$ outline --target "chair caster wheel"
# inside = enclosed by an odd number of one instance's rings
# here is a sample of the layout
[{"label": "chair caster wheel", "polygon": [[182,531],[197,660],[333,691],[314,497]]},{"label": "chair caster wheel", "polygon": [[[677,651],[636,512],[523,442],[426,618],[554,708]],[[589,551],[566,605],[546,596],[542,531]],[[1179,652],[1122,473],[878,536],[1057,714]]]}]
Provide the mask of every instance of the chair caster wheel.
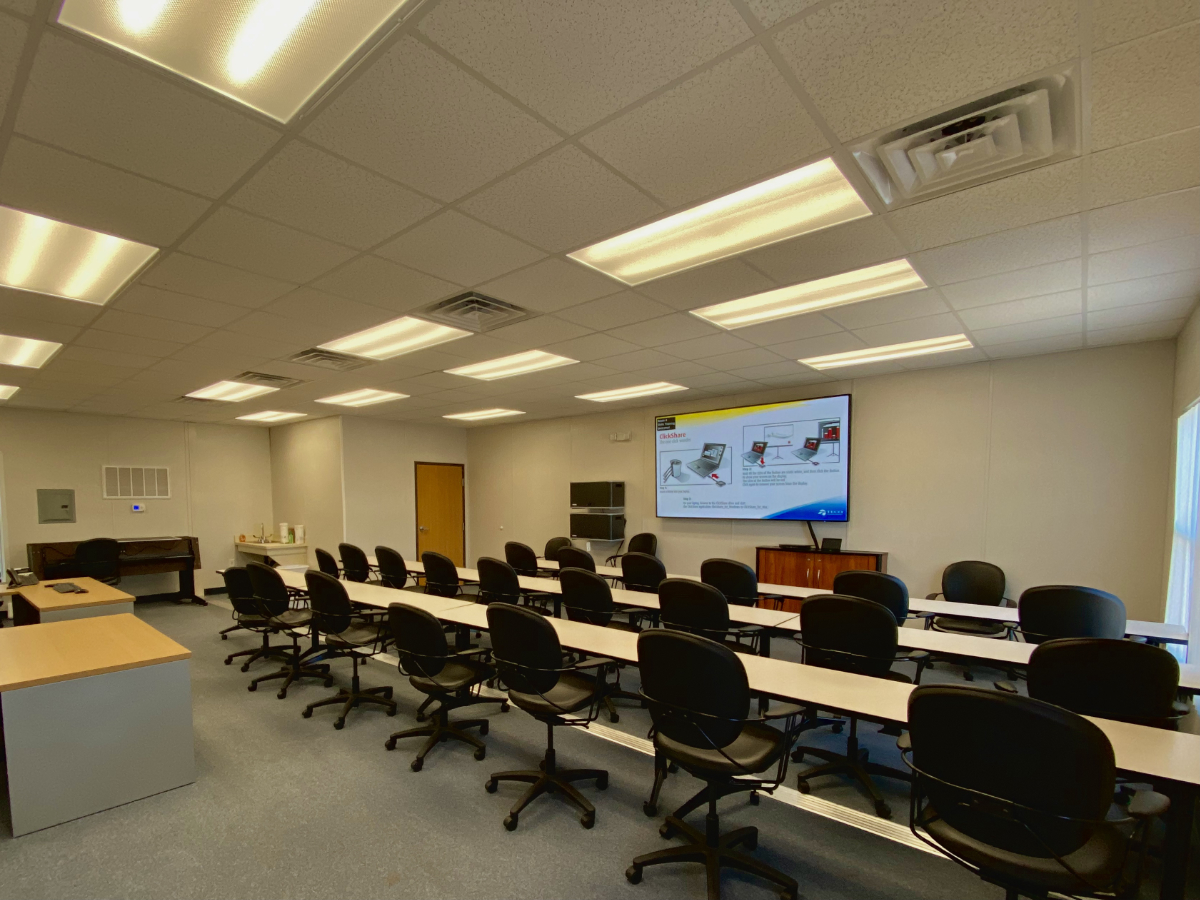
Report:
[{"label": "chair caster wheel", "polygon": [[494,779],[489,779],[485,784],[485,790],[489,793],[496,793],[498,786],[498,782]]},{"label": "chair caster wheel", "polygon": [[805,754],[803,750],[798,748],[792,752],[791,759],[792,763],[800,763],[803,761]]},{"label": "chair caster wheel", "polygon": [[679,765],[673,761],[668,763],[667,770],[670,773],[675,773],[679,771]]},{"label": "chair caster wheel", "polygon": [[252,684],[248,685],[247,690],[251,692],[255,692],[257,688],[257,684],[251,683]]},{"label": "chair caster wheel", "polygon": [[480,761],[484,760],[486,756],[486,747],[480,747],[475,750],[473,755],[475,760]]},{"label": "chair caster wheel", "polygon": [[755,852],[758,848],[757,835],[755,835],[743,842],[743,847],[750,852]]},{"label": "chair caster wheel", "polygon": [[647,801],[643,803],[643,813],[648,817],[653,818],[657,816],[657,805]]},{"label": "chair caster wheel", "polygon": [[232,658],[227,658],[224,660],[224,664],[228,666],[233,664],[232,663]]},{"label": "chair caster wheel", "polygon": [[480,736],[487,736],[490,730],[489,723],[485,721],[480,727],[479,732]]},{"label": "chair caster wheel", "polygon": [[426,720],[427,716],[423,713],[418,712],[414,717],[417,722],[422,722]]},{"label": "chair caster wheel", "polygon": [[843,724],[839,722],[833,724],[831,729],[834,734],[841,734],[843,731]]},{"label": "chair caster wheel", "polygon": [[580,822],[583,828],[590,829],[594,827],[595,821],[595,812],[588,812],[581,815]]},{"label": "chair caster wheel", "polygon": [[385,750],[390,751],[394,750],[396,746],[396,741],[390,738],[384,743]]},{"label": "chair caster wheel", "polygon": [[756,806],[760,805],[760,795],[756,792],[751,792],[749,796],[749,801],[751,805]]},{"label": "chair caster wheel", "polygon": [[595,780],[595,787],[600,790],[607,790],[609,783],[608,773],[605,773]]},{"label": "chair caster wheel", "polygon": [[618,713],[614,712],[609,715],[610,723],[616,723],[620,721],[620,717]]},{"label": "chair caster wheel", "polygon": [[282,700],[286,698],[287,695],[286,690],[282,690],[277,693],[277,698]]},{"label": "chair caster wheel", "polygon": [[334,728],[337,730],[343,730],[345,723],[345,718],[338,718],[334,723]]},{"label": "chair caster wheel", "polygon": [[810,787],[807,781],[802,779],[798,779],[797,786],[799,792],[806,795],[810,793]]},{"label": "chair caster wheel", "polygon": [[632,884],[639,884],[642,879],[642,867],[632,865],[626,869],[625,875],[626,879]]},{"label": "chair caster wheel", "polygon": [[660,836],[664,839],[671,839],[676,835],[676,831],[674,827],[668,823],[664,822],[660,827],[659,832]]},{"label": "chair caster wheel", "polygon": [[392,699],[393,695],[393,689],[389,686],[384,694],[386,699]]},{"label": "chair caster wheel", "polygon": [[506,830],[510,831],[515,831],[519,822],[518,816],[514,814],[511,814],[503,820],[503,824]]},{"label": "chair caster wheel", "polygon": [[311,718],[313,713],[312,708],[305,708],[301,715],[305,718]]},{"label": "chair caster wheel", "polygon": [[245,663],[247,664],[243,664],[240,668],[243,673],[247,672],[249,671],[250,663]]},{"label": "chair caster wheel", "polygon": [[413,772],[418,772],[422,770],[423,764],[423,759],[418,758],[411,761],[410,767]]},{"label": "chair caster wheel", "polygon": [[324,687],[329,687],[333,686],[334,681],[332,677],[328,677],[324,682]]},{"label": "chair caster wheel", "polygon": [[397,709],[395,707],[391,707],[386,710],[386,715],[390,717],[394,717],[397,713]]},{"label": "chair caster wheel", "polygon": [[892,815],[892,811],[889,805],[883,801],[878,801],[875,805],[877,815],[882,818],[891,819]]},{"label": "chair caster wheel", "polygon": [[507,713],[510,709],[508,701],[501,702],[500,709],[501,713]]},{"label": "chair caster wheel", "polygon": [[223,640],[227,640],[228,638],[229,637],[225,634],[221,634],[221,639]]}]

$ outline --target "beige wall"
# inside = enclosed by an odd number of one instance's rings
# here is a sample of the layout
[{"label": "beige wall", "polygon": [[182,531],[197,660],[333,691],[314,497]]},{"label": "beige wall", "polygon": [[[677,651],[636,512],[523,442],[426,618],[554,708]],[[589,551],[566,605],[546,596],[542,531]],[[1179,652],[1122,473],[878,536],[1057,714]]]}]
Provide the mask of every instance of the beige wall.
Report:
[{"label": "beige wall", "polygon": [[316,564],[313,548],[321,547],[337,555],[337,544],[344,540],[344,518],[342,472],[342,418],[332,417],[270,428],[270,452],[274,516],[267,522],[267,533],[275,532],[280,522],[305,525],[310,565]]},{"label": "beige wall", "polygon": [[[1165,587],[1162,566],[1172,436],[1173,342],[1156,342],[861,378],[835,384],[689,402],[668,399],[660,406],[581,417],[472,429],[468,436],[472,555],[500,555],[505,540],[518,539],[535,546],[567,530],[569,481],[625,480],[627,489],[627,534],[649,529],[660,536],[660,554],[671,571],[694,572],[705,557],[727,556],[753,563],[755,545],[807,541],[803,524],[753,521],[661,519],[655,518],[652,415],[851,391],[855,421],[851,477],[851,521],[846,525],[817,525],[820,536],[842,536],[848,548],[889,551],[889,569],[920,595],[937,589],[942,568],[954,559],[987,558],[1006,569],[1012,597],[1031,584],[1075,581],[1110,590],[1124,598],[1132,618],[1161,618]],[[609,432],[632,431],[630,443],[611,443]],[[597,556],[610,552],[601,544],[592,545]]]},{"label": "beige wall", "polygon": [[1176,370],[1174,396],[1174,411],[1176,416],[1180,415],[1194,402],[1200,398],[1200,305],[1191,316],[1176,340]]},{"label": "beige wall", "polygon": [[[5,408],[0,411],[0,453],[3,457],[5,558],[8,565],[26,565],[26,543],[84,539],[97,536],[129,537],[167,535],[196,535],[199,539],[203,569],[197,573],[197,589],[216,586],[222,582],[213,570],[228,563],[234,535],[271,509],[270,467],[267,435],[264,429],[99,416]],[[129,500],[106,500],[102,498],[101,467],[107,464],[162,466],[169,468],[172,481],[171,498],[145,500],[146,513],[134,514]],[[40,488],[73,488],[76,493],[76,523],[37,525],[36,490]],[[176,590],[175,574],[127,578],[123,586],[137,595]]]}]

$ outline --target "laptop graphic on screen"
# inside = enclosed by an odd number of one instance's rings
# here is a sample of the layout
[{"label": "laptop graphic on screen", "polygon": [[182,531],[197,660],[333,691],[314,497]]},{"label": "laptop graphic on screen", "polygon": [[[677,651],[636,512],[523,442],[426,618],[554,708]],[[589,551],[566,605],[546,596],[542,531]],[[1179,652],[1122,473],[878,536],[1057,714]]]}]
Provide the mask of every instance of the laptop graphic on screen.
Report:
[{"label": "laptop graphic on screen", "polygon": [[703,448],[700,458],[688,463],[688,467],[701,476],[707,476],[719,467],[726,447],[726,444],[706,443]]},{"label": "laptop graphic on screen", "polygon": [[768,446],[768,441],[754,441],[751,450],[742,454],[742,458],[748,463],[755,466],[761,462]]},{"label": "laptop graphic on screen", "polygon": [[818,450],[820,446],[820,438],[809,437],[805,439],[803,446],[792,451],[793,455],[803,461],[811,460]]}]

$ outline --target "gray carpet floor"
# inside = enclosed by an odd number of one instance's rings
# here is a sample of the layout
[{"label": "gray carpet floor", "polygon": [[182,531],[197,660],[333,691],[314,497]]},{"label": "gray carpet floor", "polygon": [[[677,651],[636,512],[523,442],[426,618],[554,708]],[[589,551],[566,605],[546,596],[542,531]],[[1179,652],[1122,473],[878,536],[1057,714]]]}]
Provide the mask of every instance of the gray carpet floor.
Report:
[{"label": "gray carpet floor", "polygon": [[[608,791],[582,788],[598,808],[595,829],[583,830],[573,809],[556,797],[540,798],[522,814],[518,831],[509,834],[500,823],[523,787],[509,783],[490,795],[482,787],[491,771],[535,768],[544,750],[544,727],[517,708],[502,714],[491,705],[464,710],[458,716],[490,717],[487,758],[476,762],[467,746],[448,742],[433,750],[420,774],[409,771],[419,737],[388,753],[382,744],[393,731],[414,727],[413,714],[422,698],[393,667],[372,661],[361,670],[364,685],[394,684],[400,712],[393,719],[371,708],[353,711],[344,730],[333,730],[334,707],[302,719],[303,705],[336,691],[312,680],[296,685],[282,701],[268,685],[253,694],[245,690],[250,678],[277,666],[259,662],[248,675],[221,663],[228,652],[253,646],[255,637],[245,632],[218,639],[230,616],[223,608],[146,603],[137,614],[191,649],[197,770],[195,784],[13,840],[6,807],[0,806],[0,898],[285,898],[704,897],[703,867],[685,864],[649,869],[637,887],[622,876],[632,857],[668,845],[657,833],[659,823],[641,812],[652,781],[652,759],[640,751],[576,728],[557,730],[560,766],[605,768],[611,773]],[[722,830],[753,824],[761,829],[757,857],[797,878],[804,899],[1000,898],[1004,894],[942,858],[768,797],[755,808],[742,795],[721,802]],[[871,806],[859,789],[834,777],[813,782],[814,795],[869,813]],[[730,872],[723,881],[723,895],[731,900],[773,896],[762,882]],[[668,780],[661,808],[674,808],[702,785],[682,772]],[[898,765],[894,740],[865,725],[864,741],[874,757]],[[613,727],[644,739],[650,721],[646,712],[629,705]],[[884,782],[899,819],[907,815],[906,787]],[[841,740],[827,728],[805,734],[805,742],[837,747]],[[349,682],[350,662],[333,662],[338,684]],[[933,678],[955,679],[958,672],[941,666]],[[636,689],[636,670],[627,670],[622,681]],[[795,649],[784,644],[774,655],[789,656]],[[980,669],[981,677],[1002,677],[1001,673]]]}]

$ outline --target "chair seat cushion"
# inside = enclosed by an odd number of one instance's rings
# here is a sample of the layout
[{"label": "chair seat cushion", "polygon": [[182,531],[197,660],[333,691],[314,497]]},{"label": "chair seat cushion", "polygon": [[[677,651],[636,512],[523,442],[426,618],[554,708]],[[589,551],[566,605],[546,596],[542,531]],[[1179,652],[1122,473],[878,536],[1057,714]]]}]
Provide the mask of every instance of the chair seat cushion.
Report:
[{"label": "chair seat cushion", "polygon": [[656,734],[654,740],[657,747],[670,759],[675,761],[687,770],[728,775],[738,775],[762,772],[777,762],[786,745],[785,735],[777,729],[761,723],[747,723],[738,737],[729,745],[720,750],[694,747],[674,740],[660,733]]},{"label": "chair seat cushion", "polygon": [[409,679],[411,686],[426,694],[452,693],[461,689],[472,686],[486,679],[491,673],[487,666],[474,660],[463,659],[448,662],[437,676],[432,678],[413,674]]},{"label": "chair seat cushion", "polygon": [[544,695],[524,693],[510,689],[509,694],[511,701],[520,708],[535,715],[557,715],[576,712],[590,705],[597,688],[596,682],[585,676],[572,672],[562,673],[557,684]]},{"label": "chair seat cushion", "polygon": [[[1052,856],[1028,856],[986,844],[956,829],[937,816],[930,806],[922,814],[924,828],[937,843],[985,873],[994,873],[998,881],[1033,886],[1045,891],[1054,891],[1071,894],[1084,889],[1077,878]],[[1120,875],[1128,841],[1115,826],[1106,825],[1098,828],[1084,845],[1063,858],[1069,866],[1096,888],[1108,887]]]},{"label": "chair seat cushion", "polygon": [[981,636],[998,636],[1004,634],[1007,629],[1002,623],[988,620],[947,616],[935,616],[932,621],[932,629],[941,631]]},{"label": "chair seat cushion", "polygon": [[271,622],[274,626],[289,629],[306,627],[311,623],[312,613],[310,609],[288,609],[276,616],[272,617]]},{"label": "chair seat cushion", "polygon": [[386,631],[385,627],[379,624],[369,624],[355,623],[339,634],[332,634],[324,635],[325,643],[331,647],[354,648],[359,648],[379,643],[383,640]]},{"label": "chair seat cushion", "polygon": [[256,614],[241,614],[239,613],[236,618],[239,625],[246,627],[260,626],[265,625],[267,620],[264,616]]}]

